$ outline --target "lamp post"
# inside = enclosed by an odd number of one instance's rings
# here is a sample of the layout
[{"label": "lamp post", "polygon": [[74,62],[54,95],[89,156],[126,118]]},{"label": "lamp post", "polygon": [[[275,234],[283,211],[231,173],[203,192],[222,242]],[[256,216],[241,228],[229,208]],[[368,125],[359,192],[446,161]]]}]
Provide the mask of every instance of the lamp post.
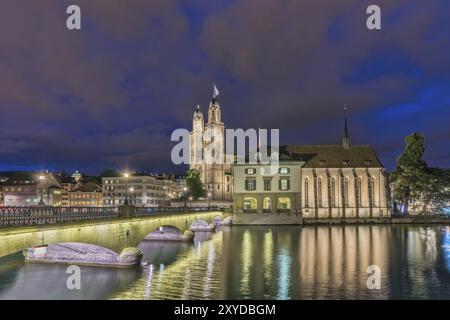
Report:
[{"label": "lamp post", "polygon": [[192,206],[192,199],[193,199],[191,195],[189,198],[189,207],[191,210]]},{"label": "lamp post", "polygon": [[124,176],[125,180],[125,199],[124,204],[127,205],[128,205],[128,183],[129,173],[125,172],[123,176]]},{"label": "lamp post", "polygon": [[187,206],[186,202],[186,198],[187,194],[186,196],[187,189],[185,186],[183,189],[184,206],[185,210]]},{"label": "lamp post", "polygon": [[164,191],[164,207],[167,207],[167,186],[165,186],[163,187]]},{"label": "lamp post", "polygon": [[132,187],[129,188],[130,194],[130,205],[133,205],[133,196],[134,188]]},{"label": "lamp post", "polygon": [[212,208],[211,207],[211,192],[208,192],[208,209]]},{"label": "lamp post", "polygon": [[[40,199],[39,204],[40,206],[44,206],[45,204],[43,198],[43,192],[42,187],[40,190],[39,188],[40,195]],[[39,179],[41,182],[45,180],[45,176],[43,175],[39,175]]]}]

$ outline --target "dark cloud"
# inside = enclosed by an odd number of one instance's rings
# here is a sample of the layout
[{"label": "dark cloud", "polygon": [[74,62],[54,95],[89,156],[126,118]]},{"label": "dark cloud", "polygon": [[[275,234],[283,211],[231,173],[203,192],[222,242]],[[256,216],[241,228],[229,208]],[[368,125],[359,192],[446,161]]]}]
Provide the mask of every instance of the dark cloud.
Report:
[{"label": "dark cloud", "polygon": [[47,0],[34,1],[4,0],[0,17],[0,168],[45,167],[97,171],[107,167],[165,170],[170,168],[170,131],[179,127],[190,127],[193,109],[199,102],[204,110],[211,95],[212,82],[216,82],[221,91],[220,101],[227,127],[280,127],[282,139],[287,142],[312,143],[338,143],[342,128],[342,108],[346,103],[351,111],[352,141],[373,144],[388,167],[392,167],[397,154],[403,150],[403,137],[416,129],[425,133],[428,145],[427,156],[432,164],[449,165],[449,133],[445,121],[450,115],[450,81],[449,2],[442,0],[423,1],[417,0],[377,1],[382,9],[382,31],[367,31],[365,9],[372,1],[342,0],[287,1],[253,0],[204,2],[197,0],[178,1],[172,0],[80,0],[75,2],[82,8],[82,32],[70,32],[65,27],[65,8],[74,1]]}]

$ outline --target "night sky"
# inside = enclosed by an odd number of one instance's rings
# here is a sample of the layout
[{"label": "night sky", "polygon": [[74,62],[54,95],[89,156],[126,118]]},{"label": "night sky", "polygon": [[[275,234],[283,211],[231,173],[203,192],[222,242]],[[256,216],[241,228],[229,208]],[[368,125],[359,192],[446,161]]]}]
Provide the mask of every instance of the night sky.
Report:
[{"label": "night sky", "polygon": [[[393,169],[396,158],[404,149],[404,137],[414,131],[422,131],[426,140],[426,159],[429,165],[448,167],[450,162],[450,0],[353,1],[349,0],[244,0],[238,1],[174,0],[2,0],[0,6],[0,170],[78,170],[95,174],[107,168],[154,171],[184,171],[170,165],[170,133],[177,128],[191,128],[192,115],[197,104],[206,112],[212,93],[213,82],[219,87],[223,121],[228,128],[280,128],[281,144],[335,144],[341,142],[343,127],[343,106],[348,105],[351,142],[355,144],[372,144],[387,169]],[[77,3],[82,9],[82,31],[66,30],[66,6]],[[366,27],[366,7],[371,4],[380,5],[382,12],[382,30],[369,31]]]}]

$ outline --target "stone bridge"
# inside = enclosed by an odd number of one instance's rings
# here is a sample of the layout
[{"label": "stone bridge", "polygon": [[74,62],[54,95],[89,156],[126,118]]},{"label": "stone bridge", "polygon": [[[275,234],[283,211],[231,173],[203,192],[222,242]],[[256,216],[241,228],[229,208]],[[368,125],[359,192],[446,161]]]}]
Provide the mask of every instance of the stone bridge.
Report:
[{"label": "stone bridge", "polygon": [[208,211],[205,212],[157,213],[145,216],[138,217],[91,221],[62,224],[27,226],[8,228],[0,228],[0,257],[8,255],[36,245],[43,245],[51,243],[66,242],[79,242],[96,244],[113,250],[118,252],[127,247],[135,247],[150,233],[159,227],[164,225],[169,226],[174,226],[183,232],[189,229],[190,225],[196,220],[201,219],[211,223],[214,217],[218,216],[222,217],[223,212],[219,211]]}]

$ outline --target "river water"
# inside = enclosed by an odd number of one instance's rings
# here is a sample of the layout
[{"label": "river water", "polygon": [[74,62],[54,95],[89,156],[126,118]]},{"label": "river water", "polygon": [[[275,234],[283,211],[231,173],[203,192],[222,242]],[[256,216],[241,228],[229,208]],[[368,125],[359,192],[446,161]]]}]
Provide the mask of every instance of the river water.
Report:
[{"label": "river water", "polygon": [[[218,232],[197,234],[193,243],[144,242],[140,244],[147,266],[126,270],[90,267],[81,267],[81,290],[68,290],[66,284],[66,266],[25,264],[20,253],[0,259],[0,299],[428,299],[450,299],[450,226],[420,226],[384,225],[380,226],[256,226],[252,227],[242,226],[225,227]],[[379,288],[368,289],[367,280],[373,274],[371,270],[379,271]]]}]

